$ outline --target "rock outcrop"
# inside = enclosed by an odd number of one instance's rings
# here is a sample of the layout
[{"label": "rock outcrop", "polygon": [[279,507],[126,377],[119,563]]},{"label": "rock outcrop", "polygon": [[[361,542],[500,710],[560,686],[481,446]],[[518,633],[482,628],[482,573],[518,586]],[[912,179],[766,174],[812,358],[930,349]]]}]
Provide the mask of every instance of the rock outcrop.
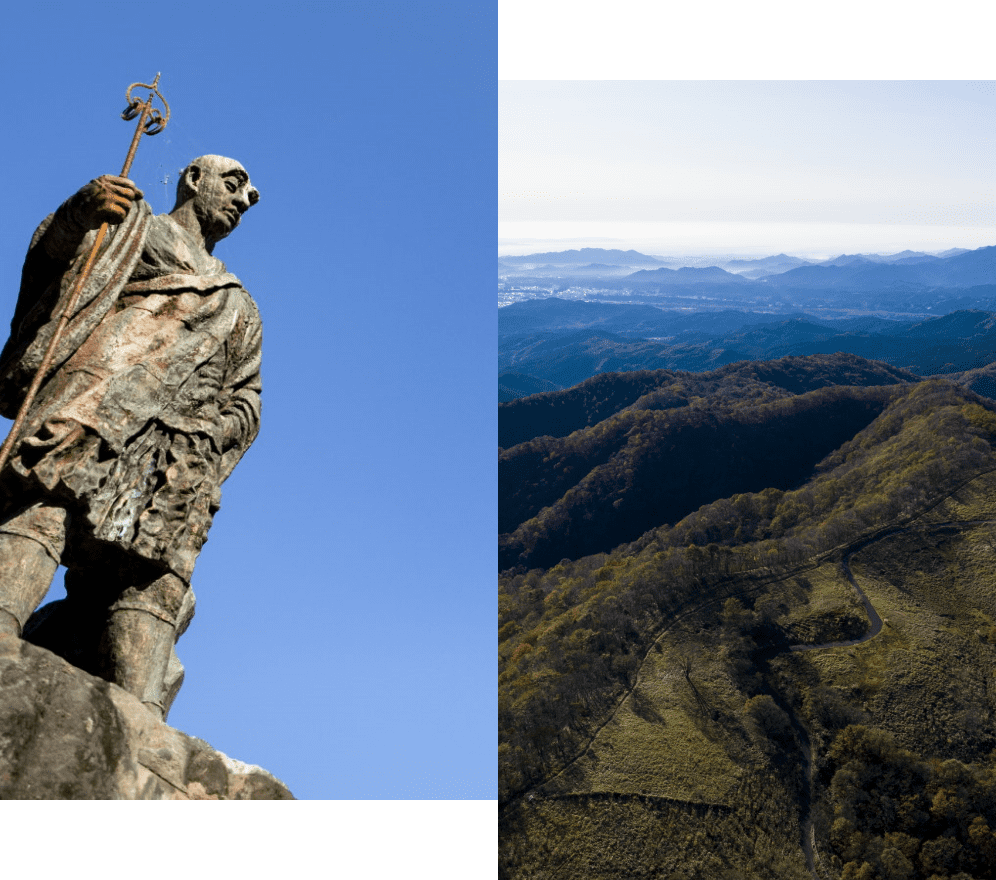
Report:
[{"label": "rock outcrop", "polygon": [[11,636],[0,634],[0,799],[294,799],[287,787],[265,770],[233,760],[206,743],[173,728],[155,718],[137,698],[118,687],[78,669],[51,652]]}]

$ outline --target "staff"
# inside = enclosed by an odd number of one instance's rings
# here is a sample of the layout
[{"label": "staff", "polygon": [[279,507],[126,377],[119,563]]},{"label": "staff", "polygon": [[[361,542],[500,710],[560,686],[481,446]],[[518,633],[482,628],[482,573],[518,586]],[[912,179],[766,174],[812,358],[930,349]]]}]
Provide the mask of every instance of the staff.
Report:
[{"label": "staff", "polygon": [[[62,336],[92,269],[93,264],[106,236],[109,224],[106,220],[99,227],[95,241],[70,295],[57,319],[58,323],[51,338],[42,361],[30,385],[7,437],[0,449],[0,472],[5,466],[28,411],[51,365],[56,348]],[[127,177],[136,153],[141,134],[151,135],[158,134],[166,127],[170,116],[169,106],[157,88],[160,75],[158,72],[152,84],[132,83],[125,94],[128,105],[121,115],[125,121],[140,116],[120,177]],[[137,88],[151,89],[145,102],[132,97],[132,91]],[[158,97],[165,109],[165,118],[152,105],[154,96]]]}]

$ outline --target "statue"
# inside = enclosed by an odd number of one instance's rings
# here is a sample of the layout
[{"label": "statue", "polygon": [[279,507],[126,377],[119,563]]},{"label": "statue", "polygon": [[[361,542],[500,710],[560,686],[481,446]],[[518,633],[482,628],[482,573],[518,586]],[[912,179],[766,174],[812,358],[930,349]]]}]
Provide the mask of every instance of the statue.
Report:
[{"label": "statue", "polygon": [[[244,168],[234,160],[208,154],[192,161],[180,176],[174,209],[156,217],[128,178],[106,175],[84,186],[36,229],[27,254],[9,340],[0,355],[0,414],[13,419],[55,333],[53,314],[65,303],[103,221],[112,224],[56,345],[55,354],[0,475],[0,632],[30,640],[133,693],[163,719],[183,677],[172,647],[193,615],[192,570],[220,501],[220,488],[259,431],[261,324],[255,302],[212,251],[260,197]],[[66,566],[66,599],[37,611],[60,563]]]}]

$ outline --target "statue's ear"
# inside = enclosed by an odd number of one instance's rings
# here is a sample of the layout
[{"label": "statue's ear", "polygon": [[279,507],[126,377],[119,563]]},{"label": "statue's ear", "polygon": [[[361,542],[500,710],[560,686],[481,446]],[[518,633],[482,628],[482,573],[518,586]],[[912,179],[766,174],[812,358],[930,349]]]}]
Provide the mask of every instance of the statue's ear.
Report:
[{"label": "statue's ear", "polygon": [[184,173],[185,183],[188,189],[192,192],[197,192],[199,181],[203,175],[200,167],[195,164],[191,164],[186,168]]}]

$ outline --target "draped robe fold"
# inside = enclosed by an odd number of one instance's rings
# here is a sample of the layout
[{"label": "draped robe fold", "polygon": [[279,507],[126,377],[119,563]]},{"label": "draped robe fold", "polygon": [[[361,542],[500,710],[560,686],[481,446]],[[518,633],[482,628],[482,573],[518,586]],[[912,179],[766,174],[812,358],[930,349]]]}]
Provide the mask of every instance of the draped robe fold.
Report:
[{"label": "draped robe fold", "polygon": [[[153,216],[145,201],[134,202],[124,222],[110,231],[56,351],[55,359],[30,410],[1,485],[0,514],[6,519],[21,504],[39,499],[66,506],[72,515],[65,565],[86,565],[105,551],[139,557],[188,581],[220,500],[220,487],[258,433],[260,410],[261,321],[254,301],[222,263],[207,255],[170,216]],[[56,308],[67,300],[95,237],[88,233],[69,266],[55,266],[41,245],[52,215],[36,231],[26,259],[10,337],[0,357],[0,414],[13,419],[54,331]]]}]

